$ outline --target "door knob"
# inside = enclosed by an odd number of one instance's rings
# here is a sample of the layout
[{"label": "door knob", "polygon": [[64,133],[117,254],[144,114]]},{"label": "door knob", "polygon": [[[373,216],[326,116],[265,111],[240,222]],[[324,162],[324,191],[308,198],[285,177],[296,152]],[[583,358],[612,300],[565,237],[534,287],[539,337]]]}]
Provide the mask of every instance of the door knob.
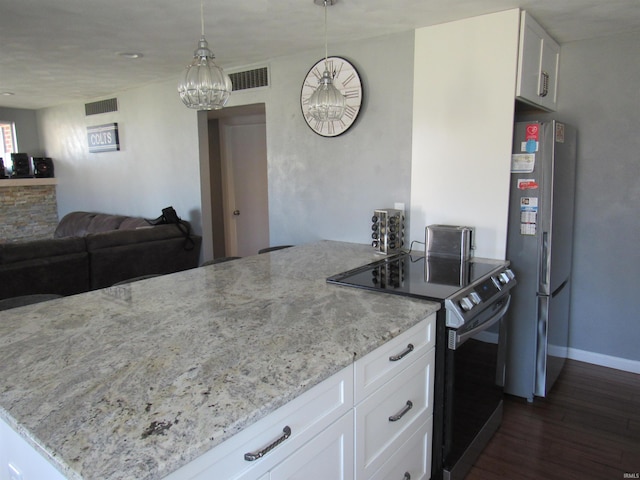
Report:
[{"label": "door knob", "polygon": [[238,216],[240,215],[240,211],[238,210],[234,210],[233,214],[234,216]]}]

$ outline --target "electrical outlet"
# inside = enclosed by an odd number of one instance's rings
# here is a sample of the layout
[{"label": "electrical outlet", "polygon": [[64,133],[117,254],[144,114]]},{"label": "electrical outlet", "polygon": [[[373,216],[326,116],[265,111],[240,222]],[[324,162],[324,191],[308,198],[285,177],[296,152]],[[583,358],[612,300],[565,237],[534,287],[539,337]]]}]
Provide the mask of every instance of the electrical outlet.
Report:
[{"label": "electrical outlet", "polygon": [[404,211],[405,209],[405,205],[404,203],[396,202],[394,205],[394,209],[400,210]]},{"label": "electrical outlet", "polygon": [[8,466],[9,480],[23,480],[23,477],[19,469],[10,463],[8,463]]}]

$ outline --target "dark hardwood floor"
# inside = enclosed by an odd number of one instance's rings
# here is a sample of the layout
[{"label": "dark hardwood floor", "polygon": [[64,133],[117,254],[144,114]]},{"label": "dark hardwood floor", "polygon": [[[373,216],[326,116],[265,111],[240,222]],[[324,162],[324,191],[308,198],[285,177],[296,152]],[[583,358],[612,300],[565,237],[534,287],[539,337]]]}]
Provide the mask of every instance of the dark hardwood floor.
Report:
[{"label": "dark hardwood floor", "polygon": [[640,375],[569,360],[548,397],[528,403],[523,399],[507,396],[502,424],[467,476],[465,480],[491,480],[495,479],[554,480],[592,479],[615,480],[627,478],[640,478]]}]

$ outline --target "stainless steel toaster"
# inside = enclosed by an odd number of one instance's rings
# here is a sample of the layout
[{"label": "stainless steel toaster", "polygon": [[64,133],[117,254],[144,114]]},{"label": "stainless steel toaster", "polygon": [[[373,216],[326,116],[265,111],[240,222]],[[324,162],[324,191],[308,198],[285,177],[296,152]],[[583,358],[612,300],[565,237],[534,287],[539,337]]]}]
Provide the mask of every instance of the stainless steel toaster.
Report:
[{"label": "stainless steel toaster", "polygon": [[467,260],[472,257],[475,246],[474,227],[445,225],[430,225],[426,227],[425,238],[425,247],[427,256],[434,256],[456,258],[463,260]]}]

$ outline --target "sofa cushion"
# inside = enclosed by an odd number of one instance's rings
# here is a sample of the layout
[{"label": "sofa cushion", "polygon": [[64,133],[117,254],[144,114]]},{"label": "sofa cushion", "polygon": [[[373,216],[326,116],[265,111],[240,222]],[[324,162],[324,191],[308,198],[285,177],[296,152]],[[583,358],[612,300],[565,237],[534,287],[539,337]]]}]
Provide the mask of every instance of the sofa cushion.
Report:
[{"label": "sofa cushion", "polygon": [[151,226],[147,220],[143,218],[135,217],[126,217],[119,226],[119,230],[131,230],[143,228],[151,228]]},{"label": "sofa cushion", "polygon": [[87,234],[96,233],[100,233],[115,230],[119,228],[121,224],[127,217],[118,215],[114,215],[104,214],[99,213],[94,216],[88,226],[87,230]]},{"label": "sofa cushion", "polygon": [[8,264],[39,258],[53,257],[71,254],[87,252],[84,239],[71,237],[69,238],[63,238],[42,240],[38,240],[22,243],[0,244],[0,264]]},{"label": "sofa cushion", "polygon": [[122,228],[129,229],[133,229],[145,226],[150,226],[148,222],[142,218],[128,217],[121,215],[115,215],[91,212],[85,212],[77,211],[65,215],[60,221],[54,233],[54,238],[71,237],[83,237],[88,234],[105,232],[115,230]]}]

